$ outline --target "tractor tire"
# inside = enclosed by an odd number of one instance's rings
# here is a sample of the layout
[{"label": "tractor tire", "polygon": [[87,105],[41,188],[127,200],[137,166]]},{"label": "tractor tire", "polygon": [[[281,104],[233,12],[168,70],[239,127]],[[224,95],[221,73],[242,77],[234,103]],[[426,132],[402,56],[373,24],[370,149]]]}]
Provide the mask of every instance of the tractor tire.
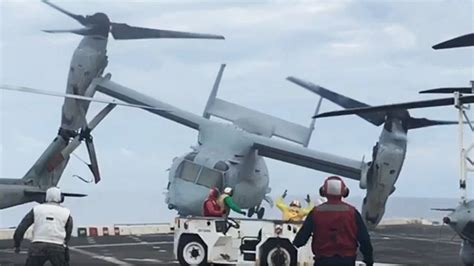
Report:
[{"label": "tractor tire", "polygon": [[178,260],[180,265],[208,265],[207,260],[208,260],[207,251],[207,246],[201,238],[197,235],[190,235],[186,234],[181,236],[179,240],[178,248],[177,253],[178,251]]}]

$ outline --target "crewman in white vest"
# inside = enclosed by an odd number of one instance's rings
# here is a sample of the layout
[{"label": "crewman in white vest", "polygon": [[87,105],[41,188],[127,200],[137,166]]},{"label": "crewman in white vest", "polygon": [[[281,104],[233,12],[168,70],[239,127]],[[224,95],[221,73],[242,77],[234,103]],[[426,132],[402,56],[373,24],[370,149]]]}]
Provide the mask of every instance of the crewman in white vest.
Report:
[{"label": "crewman in white vest", "polygon": [[33,224],[33,235],[32,242],[29,249],[26,264],[27,266],[34,265],[44,265],[48,260],[53,266],[60,265],[69,265],[69,256],[67,244],[70,239],[73,227],[73,221],[70,214],[70,210],[59,205],[62,201],[62,197],[60,189],[56,187],[51,187],[46,192],[46,196],[45,203],[35,206],[22,220],[18,226],[14,234],[15,253],[19,253],[22,240],[27,229]]}]

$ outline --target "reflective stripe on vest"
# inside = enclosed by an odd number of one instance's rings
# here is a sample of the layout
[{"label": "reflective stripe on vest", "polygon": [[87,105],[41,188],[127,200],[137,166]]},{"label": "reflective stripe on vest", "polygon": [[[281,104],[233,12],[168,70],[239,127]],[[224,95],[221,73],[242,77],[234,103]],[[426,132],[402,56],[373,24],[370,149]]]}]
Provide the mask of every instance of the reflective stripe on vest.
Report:
[{"label": "reflective stripe on vest", "polygon": [[338,255],[344,257],[354,257],[357,253],[357,226],[355,218],[355,208],[345,203],[341,202],[342,203],[324,203],[314,208],[312,215],[314,225],[313,233],[312,246],[313,252],[317,258],[322,257],[330,257]]},{"label": "reflective stripe on vest", "polygon": [[64,245],[66,235],[66,231],[65,227],[70,215],[70,211],[68,209],[55,204],[46,203],[37,206],[33,208],[34,216],[33,237],[32,242],[43,242]]}]

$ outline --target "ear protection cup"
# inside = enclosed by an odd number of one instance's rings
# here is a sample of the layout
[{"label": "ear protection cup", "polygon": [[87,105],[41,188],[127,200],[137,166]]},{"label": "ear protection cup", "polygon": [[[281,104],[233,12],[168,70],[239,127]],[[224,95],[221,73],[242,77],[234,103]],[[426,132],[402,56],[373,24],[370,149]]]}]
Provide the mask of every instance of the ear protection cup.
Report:
[{"label": "ear protection cup", "polygon": [[[329,176],[324,182],[323,186],[320,187],[319,192],[320,196],[325,197],[329,196],[328,195],[326,189],[327,191],[328,184],[330,180],[337,180],[340,182],[341,186],[340,196],[344,197],[344,198],[348,197],[348,196],[350,192],[349,190],[341,178],[337,176]],[[338,195],[333,195],[336,196]]]}]

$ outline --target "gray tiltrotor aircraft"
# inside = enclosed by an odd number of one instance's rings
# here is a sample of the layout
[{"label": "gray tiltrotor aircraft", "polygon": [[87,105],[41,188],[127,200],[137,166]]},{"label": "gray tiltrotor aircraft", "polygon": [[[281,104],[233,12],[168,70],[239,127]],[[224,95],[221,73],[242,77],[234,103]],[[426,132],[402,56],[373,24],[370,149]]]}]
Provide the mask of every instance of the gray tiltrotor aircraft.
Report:
[{"label": "gray tiltrotor aircraft", "polygon": [[[109,33],[111,33],[114,39],[120,40],[154,38],[178,38],[211,39],[224,39],[224,36],[216,35],[182,32],[153,29],[130,26],[123,23],[115,23],[110,21],[106,14],[102,13],[96,13],[92,15],[85,16],[74,14],[59,7],[45,0],[43,0],[44,3],[74,19],[81,24],[83,28],[67,30],[45,30],[49,33],[72,33],[84,36],[82,40],[74,52],[70,65],[66,90],[66,94],[93,97],[95,91],[94,86],[90,86],[93,79],[102,75],[108,63],[106,52],[107,44]],[[73,138],[79,135],[81,140],[84,140],[89,154],[90,162],[89,168],[93,174],[96,183],[100,181],[100,175],[93,140],[87,127],[87,123],[85,118],[89,105],[89,101],[80,101],[74,98],[66,98],[64,102],[60,129],[58,134],[66,140]],[[52,167],[58,166],[68,155],[63,152],[51,164]]]},{"label": "gray tiltrotor aircraft", "polygon": [[[461,259],[464,265],[474,266],[474,200],[467,200],[466,194],[467,184],[466,180],[468,172],[474,172],[474,161],[470,158],[469,154],[474,148],[474,143],[467,147],[464,146],[464,131],[463,133],[464,124],[468,124],[472,132],[474,132],[474,127],[466,111],[469,110],[469,106],[465,106],[462,101],[455,101],[454,106],[458,109],[459,125],[459,137],[460,159],[461,164],[459,186],[461,193],[461,197],[459,205],[455,208],[436,208],[432,210],[451,212],[447,216],[443,218],[443,222],[451,227],[462,240],[460,254]],[[472,33],[443,42],[434,46],[433,49],[441,49],[474,46],[474,33]],[[474,94],[474,81],[471,81],[470,87],[456,87],[440,88],[419,92],[422,93],[453,93],[456,99],[464,97],[463,94]]]},{"label": "gray tiltrotor aircraft", "polygon": [[[210,187],[216,187],[221,190],[228,186],[234,188],[234,199],[238,205],[259,217],[263,216],[264,210],[261,206],[263,199],[272,204],[271,199],[265,195],[270,192],[269,181],[269,175],[263,156],[310,168],[351,178],[358,178],[361,173],[361,162],[340,157],[312,150],[307,148],[315,120],[307,127],[296,124],[231,103],[216,97],[224,66],[222,65],[202,116],[190,113],[103,78],[97,79],[97,90],[108,95],[132,104],[146,105],[154,108],[166,110],[165,112],[148,108],[148,111],[194,129],[199,132],[196,146],[192,147],[192,151],[182,156],[174,158],[169,173],[168,191],[166,201],[170,209],[175,209],[182,215],[202,215],[202,204],[206,197]],[[211,115],[233,123],[222,123],[210,120]],[[274,135],[299,145],[273,139]]]},{"label": "gray tiltrotor aircraft", "polygon": [[[147,108],[146,106],[123,104],[111,101],[94,99],[90,98],[95,94],[95,86],[92,82],[94,78],[101,76],[108,62],[106,52],[109,31],[115,39],[123,40],[128,39],[159,38],[191,38],[224,39],[224,37],[217,35],[180,32],[136,27],[121,23],[112,23],[104,13],[97,13],[91,16],[82,16],[71,13],[47,1],[42,0],[46,4],[78,21],[84,28],[69,30],[48,30],[49,33],[59,33],[66,32],[78,34],[84,36],[74,53],[70,65],[66,90],[66,94],[55,93],[30,89],[22,87],[3,86],[3,89],[16,90],[26,92],[65,97],[62,109],[61,123],[58,135],[22,179],[0,179],[0,209],[22,204],[27,202],[36,201],[40,202],[44,200],[45,191],[48,187],[56,186],[68,162],[70,154],[85,140],[90,160],[89,167],[96,183],[100,181],[100,175],[94,145],[90,134],[92,130],[117,104],[135,107]],[[87,123],[86,116],[89,105],[92,100],[103,103],[110,103],[94,119]],[[81,194],[64,193],[65,196],[86,196]]]},{"label": "gray tiltrotor aircraft", "polygon": [[[384,125],[378,141],[373,148],[372,153],[372,160],[368,164],[367,172],[365,170],[359,180],[360,187],[367,190],[366,196],[363,201],[362,210],[362,215],[364,219],[369,227],[375,227],[380,221],[385,211],[385,206],[388,198],[395,190],[395,184],[400,174],[405,157],[407,145],[407,130],[438,125],[448,125],[457,124],[457,122],[447,121],[430,120],[425,118],[415,118],[410,115],[407,109],[398,109],[396,110],[380,111],[358,114],[361,118],[376,126]],[[369,108],[370,106],[366,104],[329,90],[309,82],[293,77],[286,78],[292,82],[299,85],[344,108]]]}]

